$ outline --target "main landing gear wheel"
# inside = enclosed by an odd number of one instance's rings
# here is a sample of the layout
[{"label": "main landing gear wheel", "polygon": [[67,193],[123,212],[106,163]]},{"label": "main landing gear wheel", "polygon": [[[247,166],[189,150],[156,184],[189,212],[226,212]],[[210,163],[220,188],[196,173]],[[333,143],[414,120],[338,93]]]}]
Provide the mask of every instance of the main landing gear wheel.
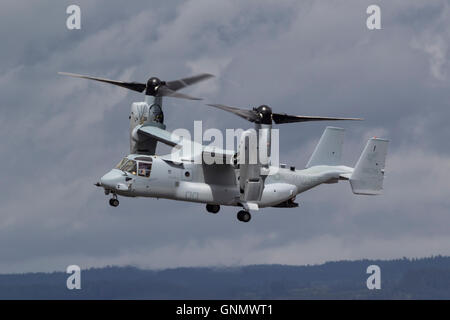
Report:
[{"label": "main landing gear wheel", "polygon": [[211,204],[207,204],[206,206],[206,210],[211,213],[215,214],[219,212],[220,208],[220,205]]},{"label": "main landing gear wheel", "polygon": [[251,216],[250,212],[243,210],[242,210],[237,213],[237,219],[240,221],[245,222],[249,222],[251,220]]},{"label": "main landing gear wheel", "polygon": [[119,200],[116,198],[112,198],[109,200],[109,204],[114,207],[117,207],[119,204]]}]

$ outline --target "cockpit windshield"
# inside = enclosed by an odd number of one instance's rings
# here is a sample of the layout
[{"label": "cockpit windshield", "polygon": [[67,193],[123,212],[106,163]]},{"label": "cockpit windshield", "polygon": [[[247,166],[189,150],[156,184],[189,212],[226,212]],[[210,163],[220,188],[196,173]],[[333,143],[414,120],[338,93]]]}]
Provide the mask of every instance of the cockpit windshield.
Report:
[{"label": "cockpit windshield", "polygon": [[130,174],[136,175],[137,169],[136,161],[132,160],[129,160],[122,166],[121,170],[127,172],[132,173]]},{"label": "cockpit windshield", "polygon": [[120,169],[125,163],[126,162],[128,161],[128,158],[126,157],[124,158],[117,164],[115,168],[118,169]]},{"label": "cockpit windshield", "polygon": [[116,166],[117,169],[136,175],[137,171],[137,168],[136,161],[125,158]]}]

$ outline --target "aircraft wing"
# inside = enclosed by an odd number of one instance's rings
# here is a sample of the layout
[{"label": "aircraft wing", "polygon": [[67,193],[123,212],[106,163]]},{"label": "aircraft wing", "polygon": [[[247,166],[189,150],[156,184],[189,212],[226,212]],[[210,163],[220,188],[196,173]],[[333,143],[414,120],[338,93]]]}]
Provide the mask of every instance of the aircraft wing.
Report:
[{"label": "aircraft wing", "polygon": [[154,139],[158,141],[173,147],[180,146],[181,146],[182,142],[182,138],[173,134],[170,132],[154,126],[145,125],[145,126],[138,127],[137,131],[138,133],[143,135]]},{"label": "aircraft wing", "polygon": [[[226,150],[209,145],[205,146],[199,143],[178,135],[172,133],[166,130],[153,126],[145,125],[137,128],[137,133],[158,141],[174,148],[170,154],[163,156],[165,159],[173,161],[186,161],[209,164],[231,164],[235,152],[231,150]],[[204,162],[196,162],[202,160]]]},{"label": "aircraft wing", "polygon": [[201,144],[191,140],[187,139],[182,139],[178,147],[173,148],[172,152],[169,154],[162,157],[166,159],[177,162],[186,161],[199,164],[208,165],[221,165],[232,164],[233,158],[235,152],[230,150],[226,150],[212,146],[205,146]]},{"label": "aircraft wing", "polygon": [[[235,152],[231,150],[229,150],[218,148],[211,146],[203,146],[203,158],[206,164],[214,164],[214,161],[216,161],[216,164],[233,164],[232,163]],[[217,163],[217,161],[221,161],[219,162]]]}]

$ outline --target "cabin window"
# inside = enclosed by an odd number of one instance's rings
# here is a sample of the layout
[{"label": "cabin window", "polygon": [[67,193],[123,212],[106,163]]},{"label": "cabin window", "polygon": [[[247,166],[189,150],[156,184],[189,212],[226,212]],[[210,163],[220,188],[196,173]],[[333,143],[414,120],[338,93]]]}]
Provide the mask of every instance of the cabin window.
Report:
[{"label": "cabin window", "polygon": [[150,163],[143,162],[139,162],[138,167],[138,175],[141,176],[146,177],[150,177],[150,175],[152,164]]}]

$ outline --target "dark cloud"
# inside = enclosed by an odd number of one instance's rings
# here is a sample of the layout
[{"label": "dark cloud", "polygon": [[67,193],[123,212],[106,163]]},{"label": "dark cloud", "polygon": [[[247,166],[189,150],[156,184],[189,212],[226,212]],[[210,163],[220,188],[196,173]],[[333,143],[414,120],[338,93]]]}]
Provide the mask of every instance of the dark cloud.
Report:
[{"label": "dark cloud", "polygon": [[[378,2],[382,10],[382,31],[368,31],[365,26],[367,1],[214,1],[199,0],[182,2],[138,1],[126,6],[122,1],[79,1],[82,11],[82,30],[70,31],[65,28],[65,8],[71,1],[28,3],[5,1],[1,3],[0,38],[3,44],[0,54],[0,135],[4,137],[1,149],[0,240],[0,272],[62,269],[74,263],[87,267],[109,264],[134,264],[153,267],[192,265],[267,263],[315,263],[332,259],[382,258],[450,253],[448,227],[450,163],[448,143],[449,60],[450,10],[446,1]],[[151,75],[171,79],[197,72],[214,72],[217,78],[186,91],[206,97],[208,101],[248,107],[266,103],[278,111],[296,114],[365,117],[365,122],[340,124],[347,128],[345,163],[354,165],[368,137],[375,135],[391,138],[384,195],[379,197],[356,197],[345,183],[321,186],[299,196],[300,208],[291,210],[265,209],[256,213],[250,225],[236,222],[234,208],[224,208],[217,216],[207,215],[202,205],[151,199],[122,199],[120,207],[113,210],[107,204],[107,198],[92,184],[128,151],[128,113],[131,102],[143,99],[140,95],[100,84],[58,76],[57,71],[76,72],[127,80],[145,81]],[[249,126],[246,122],[194,102],[166,99],[165,104],[166,121],[170,129],[184,127],[192,130],[194,120],[204,120],[204,127],[232,128]],[[325,124],[284,125],[281,129],[281,161],[301,167],[305,164]]]}]

